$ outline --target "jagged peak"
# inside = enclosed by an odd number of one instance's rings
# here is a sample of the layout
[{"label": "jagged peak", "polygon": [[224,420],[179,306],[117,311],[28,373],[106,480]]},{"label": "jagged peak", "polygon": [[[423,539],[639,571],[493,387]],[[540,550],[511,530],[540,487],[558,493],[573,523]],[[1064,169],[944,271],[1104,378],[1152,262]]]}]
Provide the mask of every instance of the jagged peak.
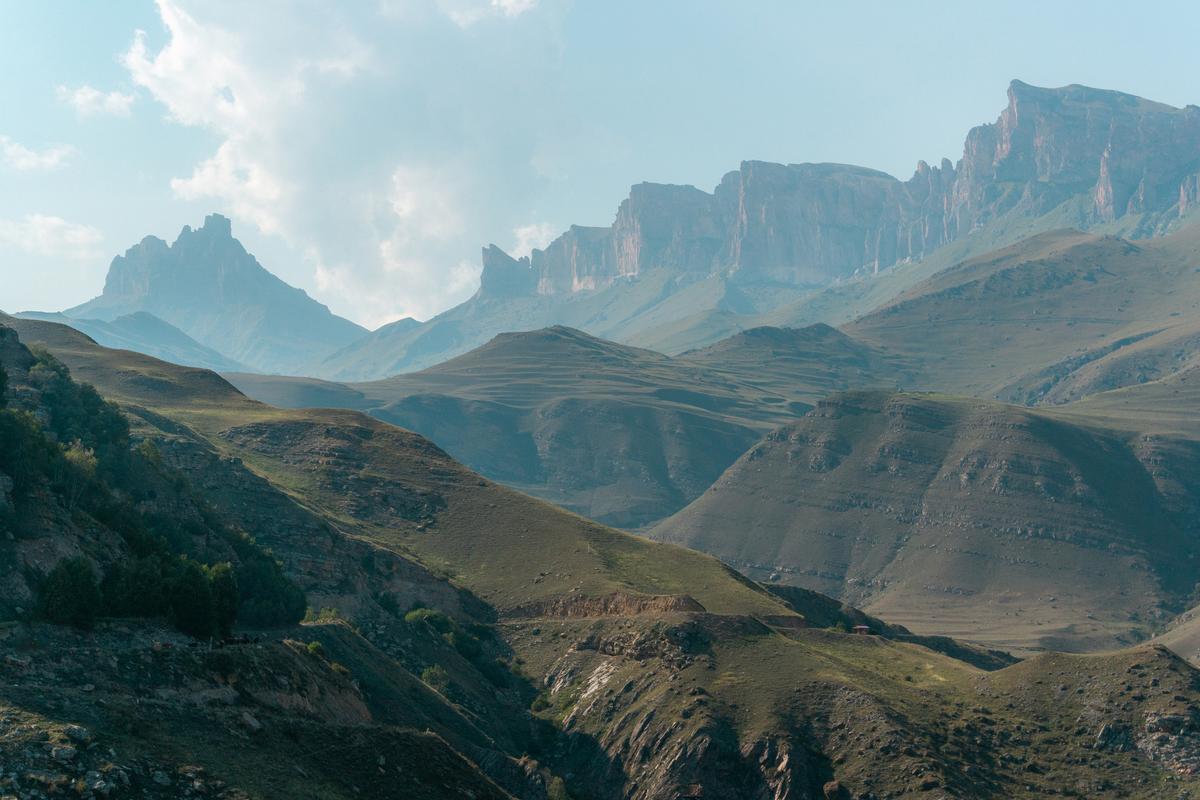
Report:
[{"label": "jagged peak", "polygon": [[211,213],[205,217],[201,230],[217,235],[232,238],[232,224],[230,219],[218,213]]}]

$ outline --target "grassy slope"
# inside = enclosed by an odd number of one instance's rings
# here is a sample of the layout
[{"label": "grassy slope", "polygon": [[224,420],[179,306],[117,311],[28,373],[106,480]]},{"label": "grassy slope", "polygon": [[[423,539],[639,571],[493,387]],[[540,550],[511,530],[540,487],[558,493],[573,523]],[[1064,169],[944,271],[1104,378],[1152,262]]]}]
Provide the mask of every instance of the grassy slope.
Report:
[{"label": "grassy slope", "polygon": [[761,329],[744,333],[711,348],[674,358],[605,341],[568,328],[557,327],[525,333],[502,335],[474,351],[429,369],[370,383],[342,384],[306,379],[248,375],[229,376],[249,394],[277,405],[292,407],[328,405],[364,409],[380,419],[423,433],[482,474],[607,523],[636,528],[662,518],[700,494],[755,438],[830,391],[860,381],[894,383],[902,372],[895,361],[827,327],[804,330]]},{"label": "grassy slope", "polygon": [[[223,451],[235,455],[307,506],[318,507],[361,535],[416,554],[434,566],[453,571],[500,610],[571,591],[596,596],[619,590],[659,594],[685,591],[714,613],[777,613],[782,606],[767,594],[737,579],[716,560],[681,548],[666,548],[588,521],[479,477],[418,436],[357,412],[331,409],[282,410],[250,400],[214,373],[179,367],[128,351],[107,351],[71,329],[46,323],[17,320],[10,323],[26,341],[48,347],[72,369],[72,373],[122,405],[146,407],[188,425]],[[363,513],[337,485],[349,475],[369,487],[376,484],[394,484],[443,496],[446,504],[432,528],[385,507]],[[320,441],[319,432],[340,428],[355,432],[351,441]],[[276,429],[282,432],[277,445],[255,437]],[[288,435],[296,431],[313,432],[313,440]],[[481,536],[493,546],[478,547]]]},{"label": "grassy slope", "polygon": [[[131,354],[102,350],[74,334],[37,323],[16,323],[26,338],[45,343],[81,377],[124,404],[145,405],[189,426],[349,532],[416,555],[434,568],[442,568],[500,610],[503,637],[524,663],[524,669],[548,685],[542,718],[569,731],[573,745],[562,750],[560,766],[588,779],[579,789],[585,797],[602,787],[637,780],[636,798],[680,796],[693,784],[740,796],[773,795],[785,784],[813,793],[834,776],[853,791],[908,796],[939,786],[957,796],[1010,797],[1069,787],[1079,796],[1104,797],[1129,788],[1132,796],[1155,797],[1167,782],[1190,783],[1139,752],[1107,752],[1099,765],[1088,766],[1090,738],[1108,721],[1140,733],[1162,700],[1115,703],[1076,737],[1077,715],[1033,696],[1003,710],[989,708],[1030,681],[1025,670],[1005,684],[998,702],[985,699],[1012,666],[993,679],[974,667],[912,644],[793,627],[783,604],[707,557],[617,533],[478,478],[417,437],[351,411],[280,411],[249,401],[219,379]],[[1151,662],[1161,691],[1200,704],[1188,672],[1173,674],[1169,655],[1146,653],[1099,658],[1070,668],[1099,698],[1117,694],[1128,680],[1122,668],[1131,657]],[[431,518],[391,509],[374,491],[393,492],[433,491],[446,502]],[[712,613],[635,613],[640,594],[688,594]],[[623,592],[625,607],[588,604]],[[352,659],[351,645],[332,644]]]},{"label": "grassy slope", "polygon": [[719,555],[755,577],[780,579],[817,589],[922,632],[936,632],[1008,647],[1094,649],[1145,636],[1190,593],[1194,581],[1191,510],[1197,503],[1185,487],[1195,482],[1199,463],[1189,448],[1177,453],[1164,444],[1150,450],[1135,438],[1106,429],[1078,427],[1034,411],[961,398],[853,393],[832,399],[800,421],[774,432],[740,459],[701,498],[650,532],[654,538],[683,543]]},{"label": "grassy slope", "polygon": [[[1072,231],[1049,232],[941,271],[876,310],[846,326],[847,333],[923,363],[921,387],[1023,403],[1074,399],[1096,378],[1088,375],[1088,366],[1107,356],[1109,365],[1149,337],[1160,336],[1161,347],[1169,349],[1171,340],[1192,332],[1184,329],[1200,307],[1200,274],[1193,268],[1200,253],[1200,227],[1192,226],[1160,239],[1133,242]],[[1099,380],[1099,388],[1121,374],[1118,368]],[[1137,371],[1126,369],[1126,380],[1138,380]]]}]

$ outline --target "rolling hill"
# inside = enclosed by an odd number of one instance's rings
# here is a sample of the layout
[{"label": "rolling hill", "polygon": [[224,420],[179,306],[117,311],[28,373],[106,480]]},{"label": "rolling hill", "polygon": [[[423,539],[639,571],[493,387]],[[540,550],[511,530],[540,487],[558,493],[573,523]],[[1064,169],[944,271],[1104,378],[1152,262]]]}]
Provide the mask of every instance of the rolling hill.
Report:
[{"label": "rolling hill", "polygon": [[[83,688],[68,669],[15,673],[5,684],[4,702],[56,742],[75,715],[92,722],[103,745],[116,744],[140,764],[193,764],[206,778],[254,789],[292,769],[296,753],[305,753],[303,773],[334,797],[353,795],[328,769],[335,760],[366,782],[369,764],[421,771],[423,785],[455,753],[475,753],[439,778],[476,796],[517,796],[647,800],[664,797],[906,796],[927,792],[980,797],[1032,796],[1049,791],[1086,796],[1153,796],[1198,788],[1190,767],[1200,755],[1191,709],[1200,703],[1196,671],[1165,649],[1151,646],[1093,656],[1046,656],[991,671],[889,635],[855,635],[809,625],[802,607],[823,623],[843,621],[827,605],[765,591],[705,555],[619,533],[481,479],[420,437],[351,410],[281,410],[250,401],[215,375],[100,347],[71,329],[37,321],[4,319],[28,341],[45,347],[125,409],[143,435],[226,517],[254,520],[295,579],[327,587],[323,600],[340,609],[363,635],[328,626],[300,630],[324,647],[294,649],[270,642],[207,659],[202,649],[135,646],[129,655],[154,669],[98,669],[96,684]],[[166,680],[191,692],[220,691],[222,676],[236,676],[258,730],[221,709],[197,713],[157,688]],[[403,702],[404,670],[433,662],[446,671],[425,681],[453,704]],[[131,694],[146,688],[160,700],[141,727],[119,727]],[[397,616],[380,599],[415,585],[428,599],[420,613]],[[66,658],[92,658],[117,647],[101,633],[71,635],[83,650],[55,647]],[[80,705],[54,706],[44,686],[70,688]],[[247,734],[232,751],[212,732],[237,725]],[[177,729],[178,752],[154,734],[168,723]],[[309,743],[320,737],[346,750],[337,757]],[[444,731],[443,745],[405,725]],[[265,765],[257,776],[243,769],[250,754]],[[483,672],[494,656],[504,667],[489,680]],[[522,752],[530,754],[516,775],[507,766]],[[294,524],[293,515],[310,515],[316,526]],[[390,786],[375,774],[364,787]],[[432,584],[453,590],[439,598]]]},{"label": "rolling hill", "polygon": [[1190,225],[1164,237],[1137,242],[1075,231],[1058,231],[1035,236],[998,251],[967,260],[926,279],[887,304],[845,326],[844,331],[867,344],[890,346],[890,352],[919,362],[917,384],[923,388],[1027,404],[1062,403],[1095,392],[1162,376],[1164,372],[1184,367],[1200,303],[1200,226]]},{"label": "rolling hill", "polygon": [[472,352],[425,370],[370,383],[342,384],[315,380],[240,374],[227,377],[250,396],[286,408],[329,406],[357,409],[427,436],[460,460],[485,475],[607,524],[636,528],[663,518],[694,498],[764,432],[804,411],[826,393],[851,386],[895,386],[905,375],[903,362],[823,325],[804,330],[755,329],[711,347],[675,358],[603,340],[559,325],[539,331],[503,334]]},{"label": "rolling hill", "polygon": [[1089,650],[1127,644],[1150,635],[1184,607],[1200,575],[1195,560],[1197,449],[1188,442],[1145,439],[1130,432],[1068,422],[1032,410],[983,401],[935,395],[850,392],[828,399],[800,420],[772,432],[751,449],[696,501],[650,531],[651,537],[711,552],[755,578],[811,587],[921,632],[937,632],[1008,648]]}]

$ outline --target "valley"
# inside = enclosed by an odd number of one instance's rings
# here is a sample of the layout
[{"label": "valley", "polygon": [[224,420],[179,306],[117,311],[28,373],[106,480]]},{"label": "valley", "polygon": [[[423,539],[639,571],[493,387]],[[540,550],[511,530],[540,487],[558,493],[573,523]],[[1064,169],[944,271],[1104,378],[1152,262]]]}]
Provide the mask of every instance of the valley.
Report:
[{"label": "valley", "polygon": [[[607,226],[522,224],[515,247],[484,246],[477,274],[445,253],[504,225],[466,229],[466,161],[443,174],[392,165],[387,196],[368,193],[378,174],[320,186],[345,207],[304,227],[283,224],[297,187],[236,163],[243,140],[171,189],[192,202],[214,198],[196,186],[253,187],[261,207],[233,204],[245,241],[297,257],[335,308],[355,296],[371,331],[275,276],[234,235],[234,219],[214,212],[170,242],[149,235],[111,260],[101,294],[62,311],[0,311],[0,796],[20,798],[475,798],[479,800],[895,800],[899,798],[1186,798],[1200,796],[1200,109],[1082,85],[1042,88],[1016,80],[996,121],[969,129],[959,160],[920,161],[908,180],[860,165],[743,160],[713,187],[636,182]],[[278,94],[299,104],[309,73],[348,81],[359,62],[299,60]],[[70,224],[35,215],[0,222],[0,245],[57,253],[18,226]],[[334,254],[314,244],[354,215],[370,218],[372,234]],[[401,286],[415,296],[452,298],[426,317],[384,294]],[[235,75],[214,90],[226,110],[239,108]],[[3,134],[0,156],[40,164]],[[421,236],[438,242],[437,260],[412,255]],[[463,12],[446,22],[461,32],[485,19]],[[490,24],[525,11],[492,2]],[[106,241],[82,226],[71,234],[89,248]]]},{"label": "valley", "polygon": [[[250,401],[211,373],[180,368],[127,352],[104,350],[68,328],[38,321],[5,320],[31,343],[45,348],[127,410],[137,435],[151,440],[230,521],[251,521],[273,502],[271,517],[311,515],[308,527],[284,521],[270,539],[288,573],[319,606],[338,609],[358,632],[321,622],[287,635],[323,648],[271,644],[269,651],[228,649],[215,669],[183,648],[154,662],[194,688],[237,675],[242,721],[213,712],[184,712],[168,693],[139,727],[122,730],[119,719],[132,690],[121,678],[98,673],[78,704],[56,709],[23,678],[1,698],[25,723],[61,730],[66,718],[122,754],[129,773],[156,785],[155,764],[173,786],[176,753],[145,738],[161,718],[196,732],[187,773],[219,786],[275,792],[284,772],[240,769],[219,745],[204,745],[204,724],[247,731],[239,753],[257,764],[279,742],[334,735],[336,720],[353,713],[358,732],[380,726],[370,743],[349,737],[332,773],[316,749],[290,775],[322,782],[330,796],[349,796],[358,756],[386,771],[393,765],[437,797],[419,764],[445,764],[438,777],[486,796],[654,797],[687,795],[696,786],[737,796],[898,795],[934,790],[988,797],[1041,786],[1089,797],[1138,780],[1146,796],[1190,786],[1194,668],[1152,644],[1110,655],[1048,656],[1016,664],[956,645],[944,654],[904,640],[905,634],[810,595],[773,594],[708,557],[608,529],[479,478],[421,438],[354,411],[278,410]],[[133,657],[164,634],[126,633],[73,634],[84,644]],[[496,653],[511,677],[488,673],[487,660],[447,646],[431,623],[473,633],[485,653]],[[60,686],[73,650],[64,643],[24,668]],[[405,685],[405,670],[423,670],[431,658],[447,675]],[[414,589],[433,613],[394,615],[388,607],[405,608]],[[442,738],[414,740],[408,730],[430,725]],[[327,567],[351,563],[364,570],[351,580]],[[521,769],[511,768],[521,751],[541,754]],[[368,549],[353,561],[335,555],[341,547]],[[877,635],[849,634],[847,626],[865,622]],[[334,660],[356,680],[350,687],[329,664]],[[392,705],[401,690],[423,700]],[[423,689],[433,681],[453,705]],[[295,673],[287,689],[269,676]],[[532,718],[515,712],[532,702]]]}]

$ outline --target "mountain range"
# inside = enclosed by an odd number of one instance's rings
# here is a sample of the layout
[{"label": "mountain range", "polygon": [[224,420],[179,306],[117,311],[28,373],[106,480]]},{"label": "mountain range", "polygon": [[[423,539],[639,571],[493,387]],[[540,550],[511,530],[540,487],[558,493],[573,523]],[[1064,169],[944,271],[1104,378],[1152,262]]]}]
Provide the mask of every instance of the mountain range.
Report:
[{"label": "mountain range", "polygon": [[673,353],[700,346],[747,327],[846,322],[943,267],[1042,231],[1070,227],[1144,239],[1174,229],[1196,209],[1200,156],[1200,107],[1178,109],[1121,93],[1076,86],[1045,90],[1015,80],[1008,89],[1008,104],[995,122],[969,131],[958,163],[920,164],[907,182],[874,170],[837,164],[778,164],[747,162],[725,176],[711,194],[689,186],[638,184],[607,228],[573,226],[546,248],[515,260],[493,245],[483,249],[481,287],[475,298],[416,327],[406,323],[403,331],[382,329],[316,368],[320,376],[358,380],[425,367],[479,345],[501,331],[565,324],[605,337]]},{"label": "mountain range", "polygon": [[135,312],[152,313],[206,347],[256,372],[301,375],[343,381],[370,381],[428,367],[482,345],[500,333],[564,325],[619,342],[677,355],[755,326],[800,327],[820,322],[839,326],[888,302],[945,268],[1040,233],[1069,227],[1137,240],[1168,233],[1188,221],[1200,198],[1200,108],[1176,108],[1117,92],[1079,86],[1045,89],[1014,81],[998,120],[968,131],[960,160],[931,166],[922,161],[907,182],[870,169],[846,165],[745,162],[708,193],[693,187],[644,183],[634,186],[609,227],[572,226],[545,248],[515,260],[493,244],[483,249],[480,289],[470,300],[423,323],[407,318],[369,333],[269,275],[232,236],[229,220],[213,214],[198,231],[186,227],[172,246],[150,236],[113,261],[102,296],[65,312],[71,318],[106,321]]},{"label": "mountain range", "polygon": [[1014,81],[998,121],[969,131],[960,161],[919,166],[907,182],[860,166],[745,162],[710,193],[688,186],[635,185],[609,227],[574,227],[524,259],[487,246],[477,294],[425,323],[407,318],[370,333],[271,275],[233,236],[231,221],[214,214],[170,244],[150,236],[113,261],[102,296],[65,312],[0,315],[0,791],[20,796],[421,798],[863,800],[908,797],[1190,797],[1200,786],[1200,250],[1200,112],[1079,85],[1047,90]]}]

